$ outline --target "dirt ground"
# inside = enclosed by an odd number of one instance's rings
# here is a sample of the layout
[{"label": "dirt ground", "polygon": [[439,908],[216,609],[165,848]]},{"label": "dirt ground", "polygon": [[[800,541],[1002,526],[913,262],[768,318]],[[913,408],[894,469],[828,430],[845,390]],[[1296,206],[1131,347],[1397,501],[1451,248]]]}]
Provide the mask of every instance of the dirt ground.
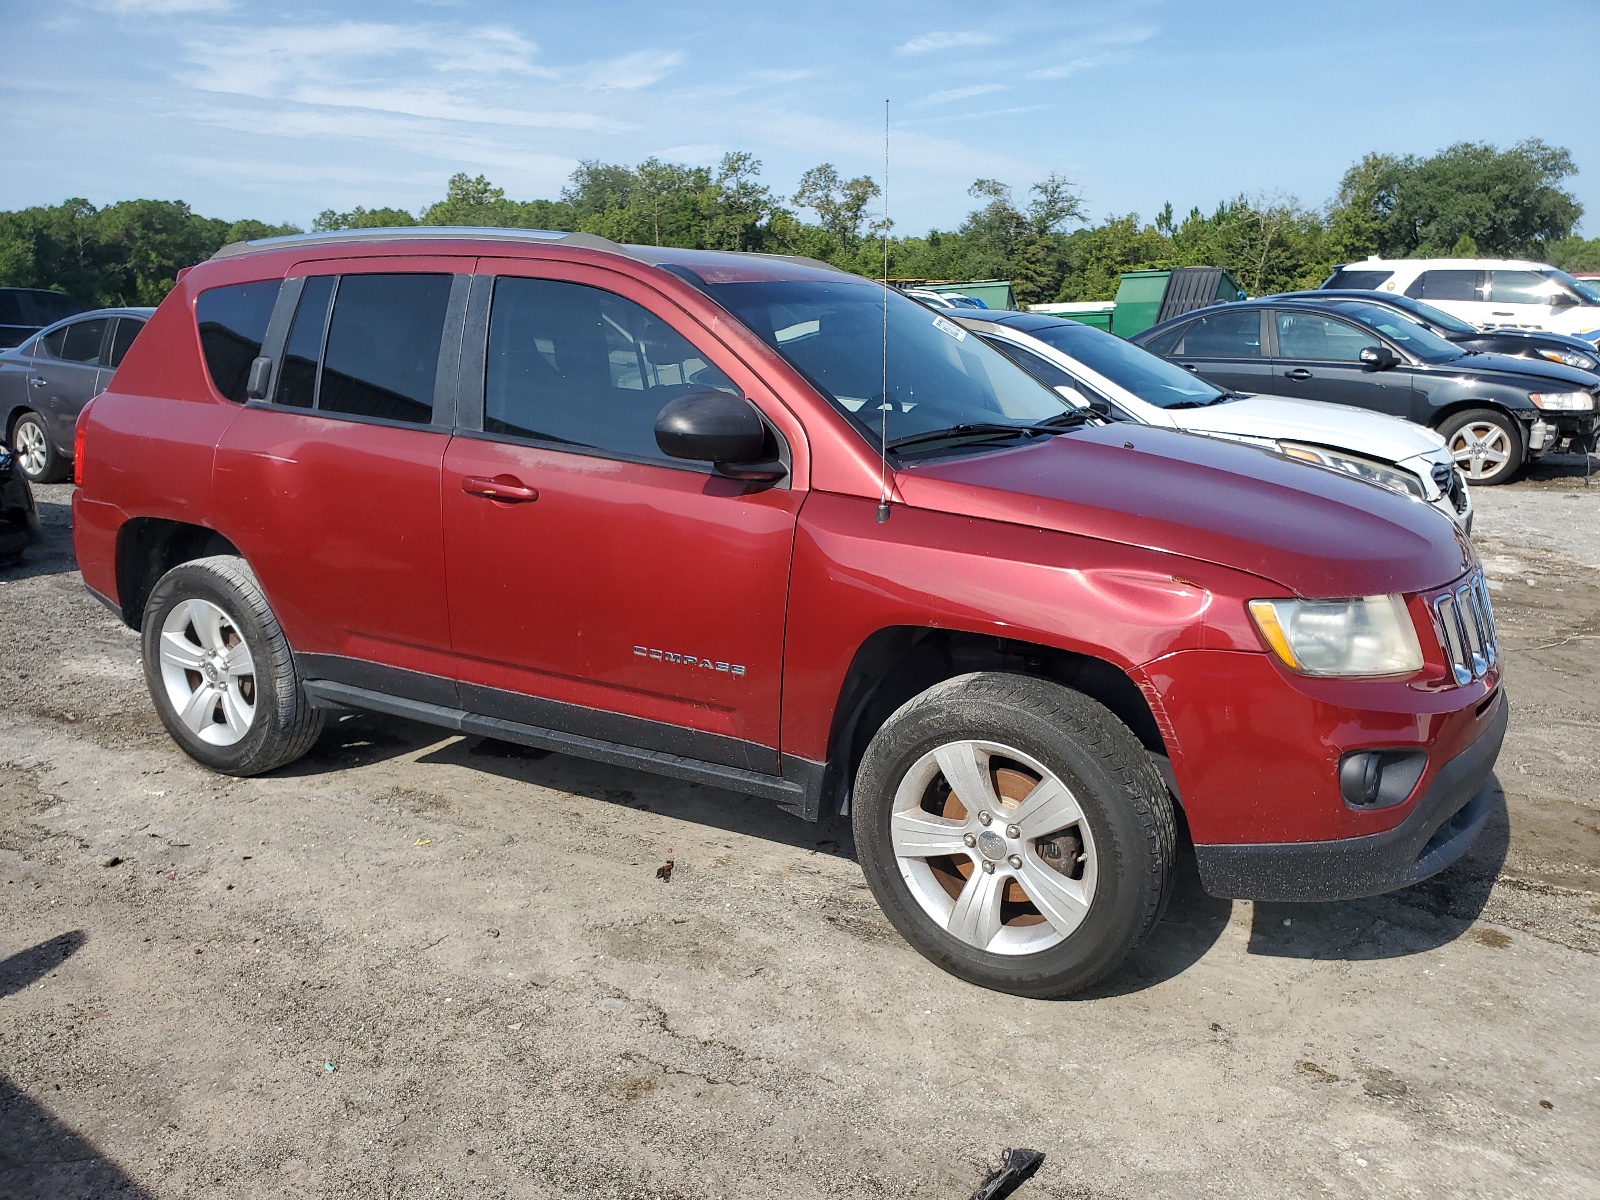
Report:
[{"label": "dirt ground", "polygon": [[1005,1146],[1032,1146],[1048,1159],[1018,1197],[1600,1196],[1600,481],[1585,489],[1580,459],[1567,459],[1510,488],[1479,490],[1479,538],[1498,611],[1514,717],[1497,772],[1506,808],[1466,861],[1409,892],[1350,904],[1299,906],[1217,901],[1198,891],[1190,859],[1165,922],[1128,968],[1092,996],[1048,1004],[986,993],[940,973],[904,945],[874,908],[841,825],[810,826],[759,801],[599,765],[464,740],[391,718],[345,717],[301,764],[268,778],[232,781],[198,769],[163,734],[142,687],[136,639],[82,590],[70,553],[68,487],[39,489],[49,541],[0,584],[0,1197],[71,1197],[968,1197]]}]

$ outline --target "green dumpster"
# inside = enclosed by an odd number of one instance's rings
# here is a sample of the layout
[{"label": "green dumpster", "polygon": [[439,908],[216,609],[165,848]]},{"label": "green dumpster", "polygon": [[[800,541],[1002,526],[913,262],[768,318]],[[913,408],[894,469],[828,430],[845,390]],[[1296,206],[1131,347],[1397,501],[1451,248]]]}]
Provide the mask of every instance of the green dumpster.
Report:
[{"label": "green dumpster", "polygon": [[1242,299],[1245,293],[1226,269],[1215,267],[1180,267],[1163,270],[1143,270],[1124,272],[1119,281],[1112,331],[1120,337],[1130,337],[1160,322],[1211,304]]}]

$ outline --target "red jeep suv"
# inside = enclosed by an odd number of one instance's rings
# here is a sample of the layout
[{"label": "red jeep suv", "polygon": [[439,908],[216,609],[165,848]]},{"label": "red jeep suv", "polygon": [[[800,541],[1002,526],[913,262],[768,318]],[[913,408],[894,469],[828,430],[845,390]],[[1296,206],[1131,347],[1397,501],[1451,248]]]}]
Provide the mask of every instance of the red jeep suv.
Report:
[{"label": "red jeep suv", "polygon": [[77,428],[76,550],[86,585],[141,634],[148,689],[173,739],[207,767],[240,776],[272,770],[307,752],[328,710],[363,709],[715,785],[806,815],[849,812],[863,871],[889,919],[918,950],[959,977],[1025,996],[1060,996],[1104,977],[1152,930],[1170,891],[1181,807],[1206,888],[1221,896],[1303,901],[1371,895],[1421,880],[1461,856],[1487,819],[1490,773],[1507,721],[1488,595],[1474,551],[1450,521],[1408,497],[1252,447],[1086,417],[959,326],[883,286],[804,259],[616,245],[588,235],[491,230],[410,229],[302,236],[230,246],[184,275]]}]

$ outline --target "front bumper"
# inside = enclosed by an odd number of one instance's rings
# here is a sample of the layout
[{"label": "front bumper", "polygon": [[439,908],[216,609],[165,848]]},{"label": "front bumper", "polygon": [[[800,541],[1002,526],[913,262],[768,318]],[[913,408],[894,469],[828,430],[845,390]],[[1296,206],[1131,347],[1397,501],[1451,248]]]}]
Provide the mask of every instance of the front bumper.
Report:
[{"label": "front bumper", "polygon": [[1486,723],[1475,740],[1441,767],[1404,822],[1384,832],[1326,841],[1195,846],[1199,870],[1205,891],[1220,897],[1273,901],[1323,901],[1353,899],[1396,890],[1424,880],[1458,860],[1475,841],[1491,812],[1493,789],[1489,779],[1508,724],[1509,704],[1502,690],[1494,699],[1498,710]]}]

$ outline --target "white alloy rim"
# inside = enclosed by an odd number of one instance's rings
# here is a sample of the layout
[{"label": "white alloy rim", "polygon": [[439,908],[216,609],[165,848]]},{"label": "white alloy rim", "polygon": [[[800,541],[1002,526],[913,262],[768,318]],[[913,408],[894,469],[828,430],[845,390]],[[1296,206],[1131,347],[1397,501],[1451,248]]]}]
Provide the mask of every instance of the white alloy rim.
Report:
[{"label": "white alloy rim", "polygon": [[920,757],[903,778],[894,798],[889,835],[900,873],[920,907],[940,928],[967,945],[993,954],[1018,955],[1038,953],[1062,942],[1078,929],[1090,909],[1096,889],[1097,865],[1093,836],[1073,792],[1051,771],[1029,755],[999,743],[975,740],[947,743]]},{"label": "white alloy rim", "polygon": [[159,643],[160,669],[168,700],[179,721],[203,741],[222,748],[236,744],[248,733],[254,721],[257,692],[253,657],[236,623],[223,609],[207,600],[191,598],[174,605],[163,622]]},{"label": "white alloy rim", "polygon": [[47,446],[44,432],[38,424],[31,420],[25,420],[18,425],[15,431],[15,449],[16,457],[24,472],[31,477],[38,477],[44,470],[47,457]]}]

